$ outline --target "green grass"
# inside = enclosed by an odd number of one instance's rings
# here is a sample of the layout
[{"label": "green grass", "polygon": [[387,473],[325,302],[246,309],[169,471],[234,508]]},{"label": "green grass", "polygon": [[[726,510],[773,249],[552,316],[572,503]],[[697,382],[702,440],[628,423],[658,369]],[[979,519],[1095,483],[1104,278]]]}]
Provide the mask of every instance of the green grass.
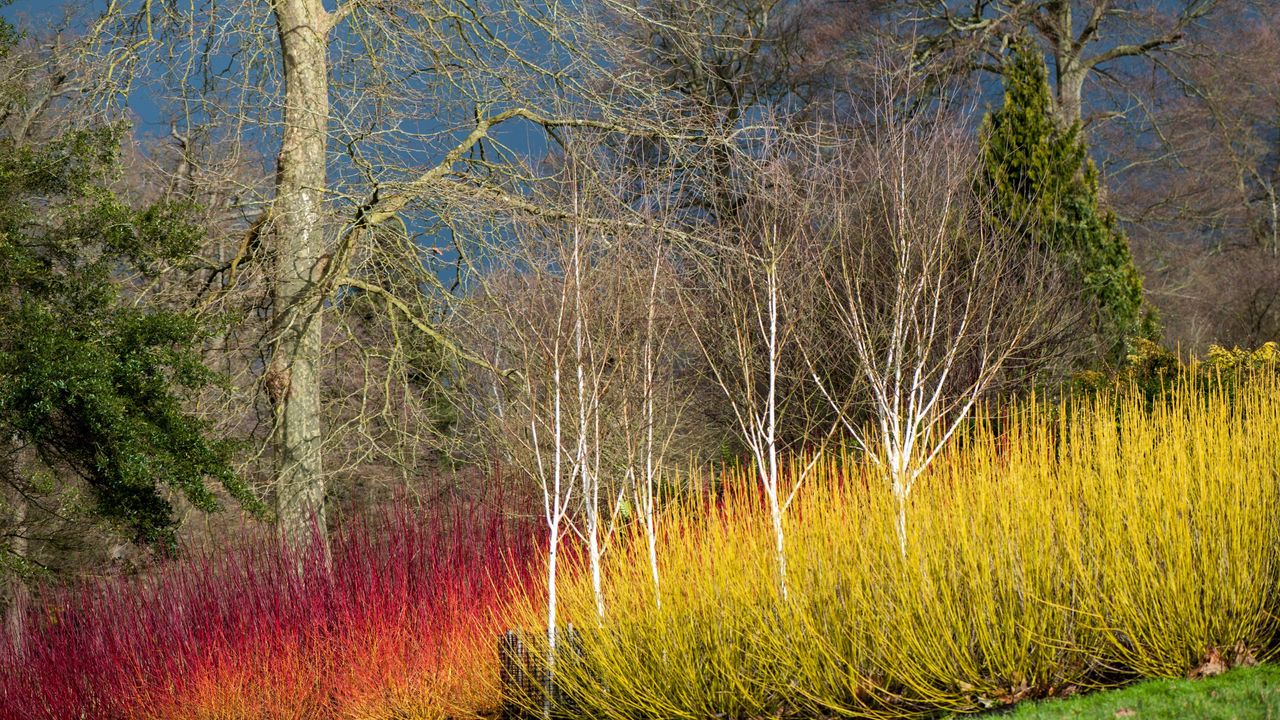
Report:
[{"label": "green grass", "polygon": [[998,716],[1012,720],[1072,720],[1127,718],[1132,720],[1177,719],[1214,720],[1275,718],[1280,720],[1280,665],[1270,664],[1251,668],[1241,668],[1205,680],[1149,680],[1116,690],[1093,693],[1072,698],[1020,704],[1010,712]]}]

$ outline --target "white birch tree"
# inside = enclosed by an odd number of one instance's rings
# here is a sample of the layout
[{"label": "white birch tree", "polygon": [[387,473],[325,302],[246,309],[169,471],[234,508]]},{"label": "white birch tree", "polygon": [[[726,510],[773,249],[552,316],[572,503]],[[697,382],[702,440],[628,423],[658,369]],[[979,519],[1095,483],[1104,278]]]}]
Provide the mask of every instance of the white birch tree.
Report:
[{"label": "white birch tree", "polygon": [[454,313],[455,334],[483,358],[478,366],[488,375],[468,402],[471,421],[500,457],[538,479],[549,531],[548,643],[555,648],[557,548],[568,533],[575,534],[585,549],[593,587],[596,617],[602,623],[605,615],[602,563],[626,487],[618,396],[634,355],[626,347],[630,279],[618,259],[619,243],[609,232],[617,213],[606,197],[600,175],[576,155],[579,145],[567,134],[564,154],[553,159],[558,166],[553,176],[547,177],[538,204],[509,208],[510,222],[476,247],[474,288]]},{"label": "white birch tree", "polygon": [[660,249],[654,253],[653,267],[645,304],[645,327],[642,346],[641,371],[642,375],[640,384],[643,439],[641,445],[639,462],[632,465],[634,493],[638,516],[644,531],[653,587],[655,606],[660,610],[662,603],[661,585],[657,554],[658,470],[670,441],[669,435],[665,438],[657,438],[655,405],[657,400],[658,376],[656,365],[665,345],[666,334],[657,328],[655,322],[659,292],[659,281],[662,264],[662,255]]},{"label": "white birch tree", "polygon": [[[905,555],[908,544],[908,500],[924,472],[1003,374],[1031,373],[1038,365],[1047,340],[1064,321],[1052,263],[987,219],[984,202],[973,181],[977,154],[958,127],[936,113],[905,117],[889,113],[878,117],[865,132],[825,141],[833,150],[814,176],[810,192],[821,198],[813,263],[824,272],[822,284],[834,323],[823,347],[806,349],[810,378],[844,428],[886,476],[895,499],[898,540]],[[824,372],[836,353],[849,352],[866,392],[866,399],[841,396]]]},{"label": "white birch tree", "polygon": [[[798,364],[798,318],[806,301],[803,286],[810,280],[794,271],[792,263],[810,239],[805,221],[819,211],[799,184],[795,137],[771,127],[743,140],[726,137],[723,150],[733,166],[730,175],[739,180],[742,199],[732,217],[707,230],[702,250],[692,256],[698,263],[695,280],[682,297],[691,332],[703,354],[710,380],[724,394],[739,436],[748,451],[767,503],[774,537],[779,593],[785,600],[788,595],[784,515],[822,452],[812,453],[798,472],[783,472],[790,444],[780,430],[784,416],[795,413],[806,400],[796,391],[803,386],[785,375]],[[800,432],[800,439],[813,435],[809,432]]]}]

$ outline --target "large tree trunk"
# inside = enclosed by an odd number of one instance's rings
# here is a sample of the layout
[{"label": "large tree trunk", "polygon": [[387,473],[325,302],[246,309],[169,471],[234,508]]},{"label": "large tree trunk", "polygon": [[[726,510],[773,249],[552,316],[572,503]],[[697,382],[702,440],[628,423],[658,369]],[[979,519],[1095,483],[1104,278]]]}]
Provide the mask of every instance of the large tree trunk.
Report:
[{"label": "large tree trunk", "polygon": [[6,460],[4,470],[7,477],[3,480],[15,489],[8,504],[12,513],[12,533],[7,550],[15,561],[16,571],[7,577],[0,576],[0,589],[4,589],[0,600],[3,604],[5,630],[11,647],[18,653],[23,653],[26,634],[26,613],[29,600],[29,590],[21,574],[22,565],[26,560],[29,550],[27,535],[28,502],[22,494],[16,491],[20,482],[22,469],[21,460],[22,452],[16,441],[3,448]]},{"label": "large tree trunk", "polygon": [[1045,31],[1052,45],[1055,68],[1055,89],[1054,116],[1060,128],[1068,128],[1082,119],[1082,87],[1089,70],[1083,56],[1083,46],[1076,43],[1072,2],[1060,0],[1049,5],[1049,15],[1053,21],[1046,23]]},{"label": "large tree trunk", "polygon": [[1057,57],[1057,82],[1054,115],[1060,127],[1067,128],[1082,120],[1082,92],[1084,81],[1089,71],[1088,67],[1083,64],[1078,54]]},{"label": "large tree trunk", "polygon": [[330,19],[320,0],[274,0],[273,5],[282,53],[285,85],[284,132],[278,160],[272,230],[275,239],[273,347],[265,382],[275,410],[277,463],[277,517],[283,538],[295,548],[304,547],[317,531],[323,538],[325,486],[321,458],[322,424],[320,414],[321,312],[323,301],[320,284],[326,258],[322,219],[326,181],[326,146],[329,105],[327,79],[327,36]]},{"label": "large tree trunk", "polygon": [[[22,653],[25,645],[27,608],[29,603],[29,589],[21,576],[15,574],[6,580],[5,605],[5,626],[11,645],[18,653]],[[26,501],[20,498],[15,509],[17,520],[14,537],[10,540],[10,551],[19,562],[25,561],[28,550],[28,542],[25,536],[27,506]]]}]

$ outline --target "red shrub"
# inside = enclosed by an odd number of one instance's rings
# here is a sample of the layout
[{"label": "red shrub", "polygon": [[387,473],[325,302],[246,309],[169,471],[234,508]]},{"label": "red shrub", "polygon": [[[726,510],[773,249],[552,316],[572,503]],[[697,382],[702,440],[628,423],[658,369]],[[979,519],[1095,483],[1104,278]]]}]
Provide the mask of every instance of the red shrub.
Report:
[{"label": "red shrub", "polygon": [[242,551],[188,558],[136,579],[117,579],[56,591],[30,618],[30,631],[23,654],[0,644],[0,720],[90,718],[323,718],[474,713],[496,704],[496,635],[502,628],[501,611],[509,595],[522,589],[536,563],[537,536],[532,529],[477,506],[445,516],[423,517],[399,512],[371,523],[353,523],[332,538],[329,567],[317,551],[299,561],[265,538]]}]

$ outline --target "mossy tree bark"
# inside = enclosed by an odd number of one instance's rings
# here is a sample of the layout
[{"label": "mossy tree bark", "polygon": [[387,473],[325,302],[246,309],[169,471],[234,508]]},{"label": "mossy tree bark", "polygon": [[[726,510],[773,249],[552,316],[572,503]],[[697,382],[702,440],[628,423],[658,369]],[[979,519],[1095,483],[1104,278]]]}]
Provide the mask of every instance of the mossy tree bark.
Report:
[{"label": "mossy tree bark", "polygon": [[322,307],[324,299],[320,281],[327,260],[323,221],[326,184],[327,126],[329,117],[327,37],[333,19],[318,0],[276,0],[273,5],[284,67],[285,101],[283,112],[283,137],[278,159],[272,217],[275,257],[273,285],[274,318],[270,365],[265,380],[276,413],[275,443],[277,452],[276,509],[281,534],[292,547],[300,548],[325,531],[320,371],[322,347]]}]

